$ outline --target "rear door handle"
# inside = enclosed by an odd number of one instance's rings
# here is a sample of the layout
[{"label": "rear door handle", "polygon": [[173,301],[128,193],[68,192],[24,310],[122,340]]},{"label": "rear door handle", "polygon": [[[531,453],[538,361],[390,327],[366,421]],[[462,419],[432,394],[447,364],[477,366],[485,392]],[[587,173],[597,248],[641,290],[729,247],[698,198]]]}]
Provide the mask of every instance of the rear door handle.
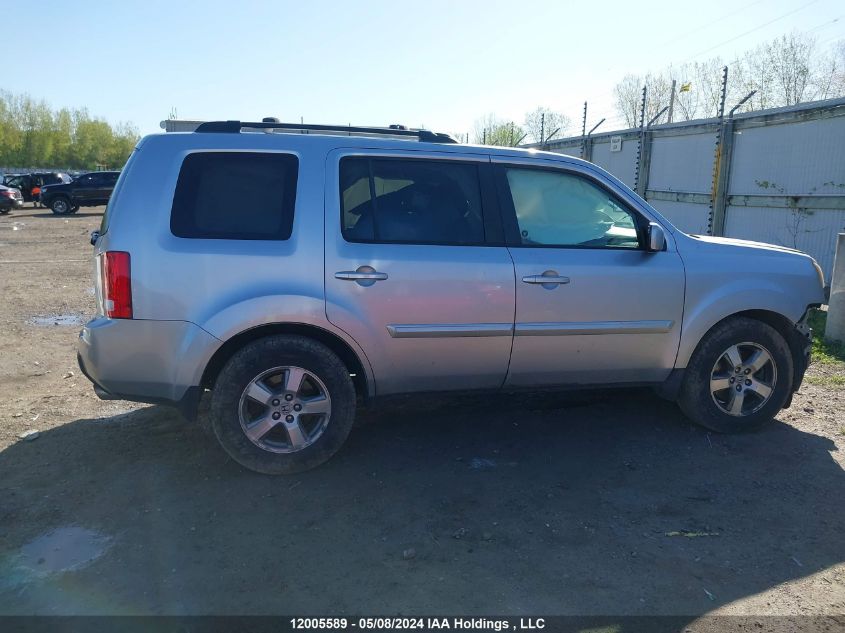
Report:
[{"label": "rear door handle", "polygon": [[559,284],[566,284],[570,283],[570,278],[565,276],[558,275],[556,271],[546,271],[540,275],[528,275],[523,277],[522,282],[530,284],[537,284],[542,285],[545,287],[553,287]]},{"label": "rear door handle", "polygon": [[372,285],[377,281],[388,280],[388,273],[379,272],[369,266],[360,266],[354,271],[340,271],[335,273],[335,278],[341,280],[356,281],[359,285],[367,287]]}]

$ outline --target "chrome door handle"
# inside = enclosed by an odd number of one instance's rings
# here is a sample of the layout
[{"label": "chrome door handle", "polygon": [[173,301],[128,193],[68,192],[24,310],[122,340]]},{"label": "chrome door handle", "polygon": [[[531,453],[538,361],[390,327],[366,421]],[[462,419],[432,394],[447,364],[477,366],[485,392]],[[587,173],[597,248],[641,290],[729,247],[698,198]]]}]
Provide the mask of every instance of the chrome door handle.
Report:
[{"label": "chrome door handle", "polygon": [[377,281],[388,280],[388,273],[379,272],[369,266],[360,266],[354,271],[340,271],[335,273],[335,278],[341,280],[356,281],[359,285],[367,287],[372,285]]},{"label": "chrome door handle", "polygon": [[389,279],[387,273],[373,272],[342,271],[335,273],[335,278],[343,280],[372,280],[376,281]]},{"label": "chrome door handle", "polygon": [[522,280],[524,283],[537,284],[549,287],[552,287],[559,284],[566,284],[570,283],[570,278],[565,276],[560,276],[554,271],[546,271],[540,275],[528,275],[523,277]]}]

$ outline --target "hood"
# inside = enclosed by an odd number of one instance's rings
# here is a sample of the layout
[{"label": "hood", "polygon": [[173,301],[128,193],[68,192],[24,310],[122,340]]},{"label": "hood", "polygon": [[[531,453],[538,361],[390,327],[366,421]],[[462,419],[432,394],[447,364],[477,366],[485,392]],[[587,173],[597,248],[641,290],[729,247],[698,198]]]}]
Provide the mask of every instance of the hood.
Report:
[{"label": "hood", "polygon": [[718,245],[733,246],[796,254],[805,255],[801,250],[767,243],[745,240],[731,238],[696,235],[688,235],[695,241]]}]

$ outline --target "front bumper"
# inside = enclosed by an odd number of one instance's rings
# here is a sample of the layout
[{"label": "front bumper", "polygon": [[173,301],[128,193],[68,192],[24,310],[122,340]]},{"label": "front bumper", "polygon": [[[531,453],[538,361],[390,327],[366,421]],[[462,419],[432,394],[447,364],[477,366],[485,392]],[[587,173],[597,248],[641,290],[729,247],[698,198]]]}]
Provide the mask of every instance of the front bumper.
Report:
[{"label": "front bumper", "polygon": [[788,408],[791,404],[793,395],[800,390],[806,372],[810,364],[813,335],[813,332],[808,323],[810,309],[808,308],[804,315],[795,326],[787,338],[787,340],[793,359],[793,368],[794,372],[792,390],[783,408]]},{"label": "front bumper", "polygon": [[209,359],[222,342],[201,328],[189,322],[116,319],[99,317],[86,324],[80,332],[77,349],[78,363],[83,374],[94,384],[95,392],[101,399],[119,399],[177,406],[182,408],[194,406],[201,390],[199,386],[202,373]]}]

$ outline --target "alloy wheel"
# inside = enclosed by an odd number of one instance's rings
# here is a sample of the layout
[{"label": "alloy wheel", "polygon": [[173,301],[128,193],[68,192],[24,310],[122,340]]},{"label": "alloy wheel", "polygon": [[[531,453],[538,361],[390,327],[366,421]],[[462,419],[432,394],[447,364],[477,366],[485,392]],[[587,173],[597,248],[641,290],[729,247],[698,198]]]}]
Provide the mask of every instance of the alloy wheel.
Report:
[{"label": "alloy wheel", "polygon": [[743,342],[731,346],[720,355],[711,372],[710,389],[712,399],[723,412],[733,416],[742,417],[750,415],[760,410],[769,400],[774,390],[777,378],[777,368],[770,352],[760,344],[751,342]]},{"label": "alloy wheel", "polygon": [[331,399],[325,384],[314,373],[297,366],[282,366],[265,371],[248,383],[241,395],[239,406],[239,420],[244,433],[251,442],[263,450],[278,453],[290,453],[300,451],[314,443],[325,431],[331,415]]}]

